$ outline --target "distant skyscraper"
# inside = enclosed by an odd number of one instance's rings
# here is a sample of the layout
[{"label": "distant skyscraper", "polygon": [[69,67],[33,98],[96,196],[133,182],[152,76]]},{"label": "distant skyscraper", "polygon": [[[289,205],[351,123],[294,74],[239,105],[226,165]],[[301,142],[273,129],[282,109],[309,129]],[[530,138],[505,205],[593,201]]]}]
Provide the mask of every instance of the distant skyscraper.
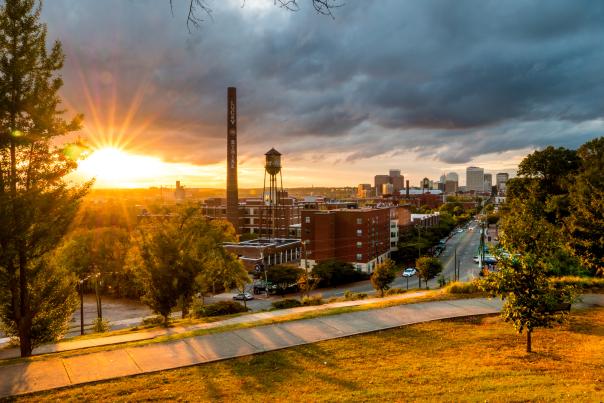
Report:
[{"label": "distant skyscraper", "polygon": [[473,192],[479,193],[484,192],[484,169],[477,167],[467,167],[466,170],[466,191],[470,192],[475,191]]},{"label": "distant skyscraper", "polygon": [[447,178],[445,174],[441,175],[439,179],[439,183],[444,184],[446,183]]},{"label": "distant skyscraper", "polygon": [[451,181],[459,182],[459,177],[457,173],[455,172],[448,172],[446,176],[446,180]]},{"label": "distant skyscraper", "polygon": [[492,174],[488,173],[485,173],[484,176],[484,192],[492,192],[493,180]]},{"label": "distant skyscraper", "polygon": [[497,173],[496,176],[496,182],[497,190],[499,194],[505,194],[506,188],[506,184],[509,178],[509,174],[507,173]]},{"label": "distant skyscraper", "polygon": [[381,196],[382,194],[382,185],[385,184],[390,183],[390,176],[388,175],[375,175],[374,180],[374,185],[376,192],[376,196]]},{"label": "distant skyscraper", "polygon": [[444,192],[447,194],[455,194],[458,190],[458,182],[456,181],[447,180],[445,184]]},{"label": "distant skyscraper", "polygon": [[404,188],[404,176],[401,175],[401,173],[400,169],[390,169],[389,172],[389,180],[392,185],[393,185],[393,189],[394,193],[397,193]]}]

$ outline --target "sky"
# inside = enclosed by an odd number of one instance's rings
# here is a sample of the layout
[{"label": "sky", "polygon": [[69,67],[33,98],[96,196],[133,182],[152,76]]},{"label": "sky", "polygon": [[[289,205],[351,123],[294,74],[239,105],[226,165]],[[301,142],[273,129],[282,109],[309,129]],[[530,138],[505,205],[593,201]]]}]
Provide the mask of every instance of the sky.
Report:
[{"label": "sky", "polygon": [[98,186],[149,186],[172,183],[179,178],[188,187],[224,187],[226,171],[226,88],[234,85],[238,92],[239,186],[262,187],[264,153],[273,146],[283,154],[283,186],[342,186],[373,182],[373,176],[397,167],[415,185],[425,176],[435,180],[444,172],[457,171],[463,185],[467,165],[481,166],[488,172],[513,172],[523,157],[534,150],[550,145],[574,148],[604,132],[604,45],[604,3],[591,1],[530,1],[348,0],[333,12],[333,18],[316,14],[309,0],[299,0],[300,11],[291,12],[275,6],[273,0],[206,0],[213,11],[198,28],[186,28],[187,0],[176,0],[171,13],[169,0],[46,0],[41,18],[48,24],[48,40],[61,40],[66,56],[62,94],[67,110],[85,113],[85,126],[81,133],[97,148],[113,147],[122,151],[82,162],[81,175],[99,174]]}]

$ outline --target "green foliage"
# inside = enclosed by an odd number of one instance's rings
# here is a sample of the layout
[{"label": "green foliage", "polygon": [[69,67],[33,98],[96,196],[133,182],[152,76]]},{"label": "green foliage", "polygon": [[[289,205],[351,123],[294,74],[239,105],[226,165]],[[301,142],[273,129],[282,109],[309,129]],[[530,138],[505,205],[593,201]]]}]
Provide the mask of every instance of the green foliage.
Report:
[{"label": "green foliage", "polygon": [[590,277],[568,276],[564,276],[562,277],[557,277],[549,278],[552,284],[557,287],[564,287],[569,286],[584,290],[600,290],[604,289],[604,278]]},{"label": "green foliage", "polygon": [[335,261],[327,261],[316,264],[312,270],[312,276],[319,278],[319,286],[326,287],[335,286],[368,279],[369,275],[365,273],[356,270],[352,264]]},{"label": "green foliage", "polygon": [[110,325],[108,320],[104,320],[98,317],[93,321],[93,332],[98,333],[102,333],[106,332],[110,330]]},{"label": "green foliage", "polygon": [[428,280],[432,279],[442,272],[442,262],[438,258],[432,257],[421,257],[416,260],[415,266],[417,269],[419,278],[423,278],[427,284]]},{"label": "green foliage", "polygon": [[249,310],[241,304],[237,302],[233,301],[220,301],[214,304],[204,305],[194,312],[197,317],[206,317],[227,315],[241,313]]},{"label": "green foliage", "polygon": [[274,309],[285,309],[297,307],[301,306],[302,304],[299,300],[295,299],[285,299],[277,301],[276,301],[271,304]]},{"label": "green foliage", "polygon": [[453,294],[471,294],[475,293],[480,292],[479,284],[475,282],[451,282],[444,289],[446,293]]},{"label": "green foliage", "polygon": [[604,276],[604,146],[604,136],[583,144],[577,151],[581,162],[581,169],[576,177],[570,193],[571,214],[567,222],[570,236],[569,243],[571,250],[580,260],[583,265],[594,275]]},{"label": "green foliage", "polygon": [[[46,26],[39,21],[40,7],[35,0],[11,0],[0,4],[0,291],[0,318],[13,337],[18,337],[22,356],[29,356],[34,345],[60,336],[72,308],[71,300],[74,287],[71,279],[48,262],[49,256],[61,241],[76,213],[79,203],[89,186],[73,187],[63,178],[75,168],[82,148],[75,144],[61,149],[56,146],[58,137],[80,128],[81,115],[69,121],[63,120],[59,92],[63,83],[58,72],[63,64],[64,57],[60,43],[56,42],[47,50]],[[54,274],[60,274],[63,278],[53,279]]]},{"label": "green foliage", "polygon": [[325,304],[321,294],[317,294],[319,295],[307,296],[303,297],[301,303],[305,306],[313,306]]},{"label": "green foliage", "polygon": [[239,288],[250,280],[243,266],[236,256],[228,252],[222,247],[222,243],[235,240],[235,234],[231,225],[225,221],[215,220],[209,221],[199,215],[196,209],[184,208],[171,218],[157,221],[151,220],[141,225],[135,233],[128,259],[128,269],[135,273],[145,290],[144,301],[157,313],[163,315],[167,324],[169,314],[180,300],[184,318],[188,313],[193,295],[197,292],[206,293],[210,287],[218,284],[226,288],[234,287]]},{"label": "green foliage", "polygon": [[343,296],[346,301],[362,300],[363,299],[367,298],[367,293],[359,293],[353,292],[349,290],[346,290]]},{"label": "green foliage", "polygon": [[504,301],[502,316],[507,322],[511,322],[519,333],[527,329],[527,351],[531,352],[531,334],[534,329],[540,327],[551,327],[557,323],[562,323],[567,316],[567,312],[554,310],[561,304],[573,302],[575,297],[573,288],[568,286],[556,287],[547,277],[544,262],[533,255],[528,254],[511,260],[501,260],[499,264],[501,266],[499,271],[488,275],[481,283],[481,288],[493,295],[501,297]]},{"label": "green foliage", "polygon": [[275,286],[277,294],[281,295],[285,294],[289,290],[295,290],[298,284],[300,277],[304,274],[303,270],[294,265],[288,265],[285,264],[281,265],[276,265],[272,266],[267,269],[267,280]]},{"label": "green foliage", "polygon": [[381,296],[384,297],[384,291],[390,288],[390,283],[395,280],[396,274],[396,267],[395,262],[389,259],[385,259],[382,263],[377,265],[374,271],[371,276],[370,280],[372,285],[376,291],[379,291]]},{"label": "green foliage", "polygon": [[[118,297],[125,296],[138,299],[143,293],[142,286],[135,281],[135,276],[125,267],[126,257],[129,248],[130,236],[128,232],[118,227],[104,227],[90,230],[77,230],[71,233],[56,253],[56,258],[59,264],[73,272],[78,278],[82,279],[95,273],[101,273],[103,291]],[[90,282],[83,285],[90,290],[92,286]]]},{"label": "green foliage", "polygon": [[[32,312],[31,335],[31,342],[33,347],[59,339],[68,329],[69,321],[77,306],[78,300],[74,285],[76,280],[71,274],[48,259],[40,259],[31,263],[29,272],[30,290],[29,294],[31,306],[36,308],[36,312]],[[19,339],[19,331],[18,324],[15,320],[4,321],[0,321],[0,327],[5,334],[15,340]],[[3,304],[1,313],[3,318],[15,316],[15,312],[11,312],[11,304]],[[0,289],[0,294],[3,300],[10,297],[9,289]]]},{"label": "green foliage", "polygon": [[385,293],[386,296],[396,295],[406,293],[407,291],[406,289],[398,288],[389,288]]}]

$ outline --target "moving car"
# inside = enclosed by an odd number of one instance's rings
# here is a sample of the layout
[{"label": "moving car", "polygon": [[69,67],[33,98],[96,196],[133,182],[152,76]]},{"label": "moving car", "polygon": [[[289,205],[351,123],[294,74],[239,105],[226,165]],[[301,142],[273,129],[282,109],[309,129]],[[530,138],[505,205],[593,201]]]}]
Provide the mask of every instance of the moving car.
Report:
[{"label": "moving car", "polygon": [[403,272],[402,276],[405,277],[410,277],[416,274],[417,270],[414,268],[413,268],[409,267],[411,268],[406,268]]},{"label": "moving car", "polygon": [[235,300],[242,300],[246,301],[254,299],[253,295],[247,292],[242,293],[237,294],[232,298]]}]

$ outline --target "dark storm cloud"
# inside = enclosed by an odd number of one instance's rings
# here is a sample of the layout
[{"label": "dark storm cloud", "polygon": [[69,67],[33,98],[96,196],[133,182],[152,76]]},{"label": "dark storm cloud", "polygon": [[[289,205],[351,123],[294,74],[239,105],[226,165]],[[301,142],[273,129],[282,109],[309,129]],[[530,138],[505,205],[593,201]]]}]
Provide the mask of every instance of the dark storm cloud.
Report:
[{"label": "dark storm cloud", "polygon": [[[75,108],[90,113],[82,88],[84,82],[99,113],[106,119],[110,98],[117,102],[116,121],[121,119],[138,94],[140,101],[134,122],[150,121],[148,132],[159,139],[164,158],[197,162],[213,162],[223,159],[225,88],[230,85],[238,86],[243,150],[253,154],[275,144],[295,152],[329,149],[349,154],[348,161],[384,154],[412,152],[449,163],[464,163],[481,154],[552,144],[574,147],[599,133],[604,109],[604,84],[601,79],[604,65],[604,3],[588,1],[426,1],[420,2],[351,0],[335,12],[336,20],[317,16],[308,5],[295,14],[270,6],[271,0],[250,0],[242,10],[239,0],[214,2],[214,19],[189,35],[184,22],[185,9],[178,5],[172,18],[167,2],[55,0],[43,10],[52,36],[63,40],[68,56],[65,96]],[[264,5],[260,11],[253,3]]]}]

